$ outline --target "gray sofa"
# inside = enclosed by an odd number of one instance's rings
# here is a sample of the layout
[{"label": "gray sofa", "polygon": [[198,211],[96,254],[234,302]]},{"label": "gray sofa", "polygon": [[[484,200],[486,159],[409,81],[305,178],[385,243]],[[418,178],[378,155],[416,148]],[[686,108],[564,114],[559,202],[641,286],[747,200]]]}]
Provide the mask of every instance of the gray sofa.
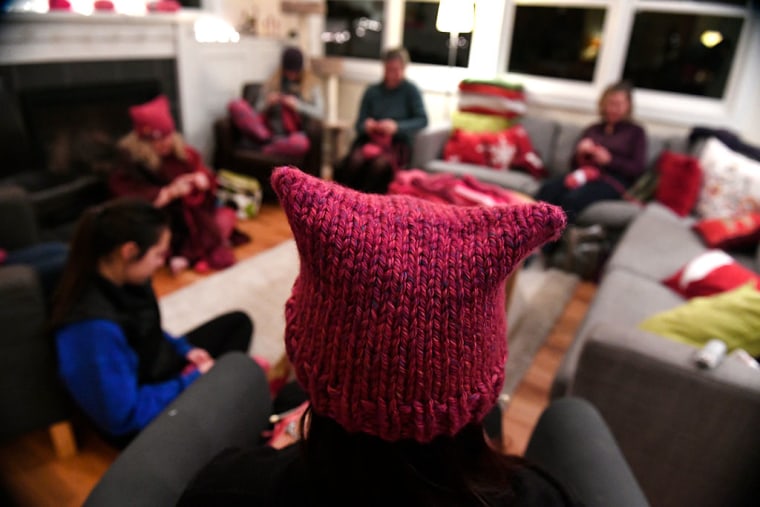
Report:
[{"label": "gray sofa", "polygon": [[[24,265],[0,265],[0,330],[0,404],[3,408],[0,424],[0,441],[12,438],[24,432],[49,426],[58,455],[64,456],[71,453],[73,441],[69,439],[65,442],[59,441],[55,427],[69,417],[71,403],[57,376],[55,352],[53,342],[46,329],[47,309],[43,289],[37,274],[31,267]],[[10,251],[40,242],[40,235],[33,205],[28,195],[23,189],[13,186],[0,186],[0,246]],[[63,433],[70,437],[70,429],[66,426]]]},{"label": "gray sofa", "polygon": [[[446,161],[442,159],[443,150],[451,131],[450,124],[439,124],[426,128],[417,134],[413,149],[411,167],[422,169],[434,173],[451,173],[459,176],[469,174],[484,182],[495,184],[533,196],[539,189],[541,182],[526,173],[518,171],[500,171],[477,165]],[[539,117],[525,116],[521,121],[529,136],[535,150],[542,159],[550,176],[568,173],[574,147],[585,125],[551,120]],[[592,205],[581,213],[577,220],[578,226],[600,224],[610,231],[621,231],[641,209],[639,205],[624,201],[604,201]],[[683,149],[686,142],[685,138],[665,137],[648,135],[647,166],[652,166],[663,149]]]},{"label": "gray sofa", "polygon": [[[758,505],[760,487],[755,476],[760,464],[760,372],[749,367],[735,356],[728,356],[715,370],[700,370],[692,361],[695,348],[638,329],[637,325],[651,315],[683,304],[685,300],[660,282],[707,249],[690,227],[694,219],[679,217],[660,204],[650,203],[633,221],[623,235],[606,266],[596,294],[585,318],[559,369],[552,388],[552,398],[568,395],[586,398],[594,404],[608,423],[652,505],[669,507]],[[742,263],[760,271],[760,254],[758,250],[758,256],[734,256]]]}]

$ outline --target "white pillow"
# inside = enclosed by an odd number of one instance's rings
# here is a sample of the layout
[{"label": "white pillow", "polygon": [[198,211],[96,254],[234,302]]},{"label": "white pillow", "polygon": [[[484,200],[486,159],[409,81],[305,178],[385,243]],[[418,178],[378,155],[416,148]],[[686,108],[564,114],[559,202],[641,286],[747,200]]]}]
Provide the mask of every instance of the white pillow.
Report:
[{"label": "white pillow", "polygon": [[760,163],[731,150],[715,137],[711,137],[707,140],[701,153],[699,161],[703,172],[703,184],[696,207],[697,214],[703,218],[723,218],[732,217],[747,213],[760,211]]}]

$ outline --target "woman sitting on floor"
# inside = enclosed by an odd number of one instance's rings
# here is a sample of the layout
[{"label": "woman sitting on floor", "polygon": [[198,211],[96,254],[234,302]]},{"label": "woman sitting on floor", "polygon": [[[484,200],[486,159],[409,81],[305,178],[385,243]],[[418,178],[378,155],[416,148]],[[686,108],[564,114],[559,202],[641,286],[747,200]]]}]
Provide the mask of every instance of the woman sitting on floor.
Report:
[{"label": "woman sitting on floor", "polygon": [[199,376],[213,367],[215,358],[230,350],[248,351],[253,330],[251,319],[240,311],[219,316],[181,337],[175,337],[162,330],[158,304],[151,285],[151,277],[165,262],[171,240],[168,219],[165,212],[142,200],[117,199],[99,207],[88,210],[79,223],[72,243],[70,256],[54,300],[52,322],[57,347],[58,369],[65,385],[75,401],[105,435],[118,445],[122,445],[142,429]]}]

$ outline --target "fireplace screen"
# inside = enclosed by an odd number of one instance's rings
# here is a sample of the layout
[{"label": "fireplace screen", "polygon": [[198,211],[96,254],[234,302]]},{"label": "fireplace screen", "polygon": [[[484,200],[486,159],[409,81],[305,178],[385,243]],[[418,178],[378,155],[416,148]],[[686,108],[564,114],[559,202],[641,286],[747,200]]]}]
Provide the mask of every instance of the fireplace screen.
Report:
[{"label": "fireplace screen", "polygon": [[128,112],[129,107],[149,100],[162,92],[159,81],[143,81],[71,86],[63,88],[31,88],[20,91],[18,97],[24,123],[32,151],[31,155],[33,168],[49,170],[59,175],[106,171],[115,158],[115,142],[130,130],[131,124]]}]

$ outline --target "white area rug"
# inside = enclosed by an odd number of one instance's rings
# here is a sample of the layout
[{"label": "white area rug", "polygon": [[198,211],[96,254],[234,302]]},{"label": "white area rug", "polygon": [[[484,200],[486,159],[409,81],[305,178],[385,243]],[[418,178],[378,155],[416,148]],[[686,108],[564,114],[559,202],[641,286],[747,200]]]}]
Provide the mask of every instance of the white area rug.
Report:
[{"label": "white area rug", "polygon": [[[230,268],[163,297],[160,304],[164,328],[171,333],[181,334],[194,328],[216,315],[233,310],[242,310],[251,316],[255,324],[252,352],[274,362],[284,353],[284,307],[299,268],[299,264],[295,242],[290,240]],[[506,367],[505,393],[512,393],[532,361],[533,357],[544,341],[569,300],[578,281],[577,277],[554,269],[543,270],[537,262],[519,272],[508,314],[509,357]]]}]

